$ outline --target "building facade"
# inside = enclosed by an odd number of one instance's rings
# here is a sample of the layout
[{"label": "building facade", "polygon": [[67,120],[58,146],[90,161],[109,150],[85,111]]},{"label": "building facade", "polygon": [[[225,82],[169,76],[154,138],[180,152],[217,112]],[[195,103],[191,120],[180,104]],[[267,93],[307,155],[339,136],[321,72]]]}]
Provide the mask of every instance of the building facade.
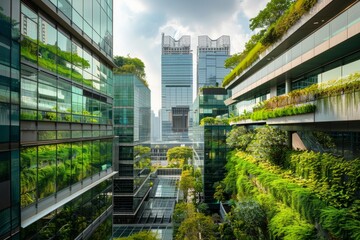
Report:
[{"label": "building facade", "polygon": [[[331,152],[351,159],[360,156],[359,142],[360,132],[360,112],[358,106],[359,91],[355,89],[345,90],[359,81],[357,76],[360,72],[360,47],[359,43],[360,35],[359,15],[360,5],[359,1],[327,1],[319,0],[310,11],[306,14],[275,43],[268,47],[264,53],[260,54],[259,58],[241,73],[232,72],[234,78],[226,87],[233,94],[225,101],[233,115],[241,115],[244,111],[251,111],[254,106],[272,97],[279,96],[279,100],[295,93],[294,90],[301,90],[312,85],[324,90],[335,89],[325,96],[317,94],[312,95],[308,87],[305,92],[298,91],[297,99],[293,98],[295,104],[313,104],[316,108],[315,112],[293,116],[279,118],[265,119],[263,123],[278,126],[292,134],[292,139],[302,143],[300,148],[325,152]],[[324,146],[319,138],[319,133],[331,140],[331,147]],[[234,124],[256,124],[249,121],[239,121]],[[335,88],[341,88],[344,90],[337,93]]]},{"label": "building facade", "polygon": [[229,96],[226,89],[219,87],[203,87],[198,93],[193,105],[194,112],[193,123],[193,127],[200,125],[200,120],[206,117],[211,117],[215,118],[219,116],[228,118],[228,108],[224,102]]},{"label": "building facade", "polygon": [[196,93],[198,93],[199,89],[205,86],[221,86],[222,80],[230,71],[224,67],[225,60],[230,57],[230,36],[222,36],[215,40],[210,39],[207,35],[198,37],[197,58],[197,80]]},{"label": "building facade", "polygon": [[114,120],[114,129],[115,135],[120,136],[117,145],[119,153],[115,168],[119,172],[114,179],[114,224],[129,224],[134,222],[143,205],[145,199],[148,195],[150,190],[150,168],[151,164],[150,153],[150,137],[151,105],[150,90],[145,82],[132,74],[124,74],[120,75],[116,74],[114,78],[114,104],[113,108]]},{"label": "building facade", "polygon": [[215,188],[214,184],[223,180],[226,172],[225,168],[227,151],[231,150],[227,146],[226,141],[227,133],[231,130],[231,126],[227,125],[206,125],[202,126],[193,126],[193,148],[195,152],[193,162],[194,167],[201,169],[203,185],[204,202],[209,205],[209,210],[216,212],[219,210],[219,203],[214,198]]},{"label": "building facade", "polygon": [[162,41],[161,64],[162,107],[161,108],[161,133],[162,141],[186,141],[188,138],[188,131],[191,121],[192,90],[193,88],[193,70],[192,53],[190,49],[191,43],[190,36],[182,36],[178,41],[169,36],[162,34]]},{"label": "building facade", "polygon": [[1,107],[5,113],[1,115],[2,122],[1,127],[7,130],[3,140],[4,146],[0,151],[4,155],[1,159],[5,175],[1,177],[1,191],[6,193],[0,212],[1,217],[0,239],[47,239],[56,237],[63,239],[85,239],[98,236],[111,236],[112,214],[112,187],[113,165],[112,85],[112,1],[93,1],[89,2],[77,1],[71,4],[67,1],[6,1],[0,3],[0,20],[6,27],[1,29],[1,66],[5,71],[1,70]]}]

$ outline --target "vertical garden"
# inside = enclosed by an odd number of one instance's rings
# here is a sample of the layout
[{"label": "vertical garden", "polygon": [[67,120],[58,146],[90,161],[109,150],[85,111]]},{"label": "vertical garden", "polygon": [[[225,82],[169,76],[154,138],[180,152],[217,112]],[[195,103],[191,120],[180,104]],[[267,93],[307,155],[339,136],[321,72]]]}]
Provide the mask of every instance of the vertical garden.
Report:
[{"label": "vertical garden", "polygon": [[319,153],[311,151],[295,151],[288,147],[286,132],[268,126],[258,128],[254,131],[249,131],[243,127],[234,127],[227,139],[227,143],[236,150],[229,153],[226,166],[227,172],[226,177],[217,185],[215,196],[218,200],[231,205],[231,209],[220,229],[223,239],[360,239],[360,159],[347,160],[329,153]]}]

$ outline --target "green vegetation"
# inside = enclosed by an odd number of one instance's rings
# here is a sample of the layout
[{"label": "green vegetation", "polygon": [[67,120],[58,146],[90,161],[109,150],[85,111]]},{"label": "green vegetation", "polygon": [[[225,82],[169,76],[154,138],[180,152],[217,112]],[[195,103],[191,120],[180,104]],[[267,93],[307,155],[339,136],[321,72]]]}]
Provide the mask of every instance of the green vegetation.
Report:
[{"label": "green vegetation", "polygon": [[224,87],[230,84],[233,80],[258,59],[260,54],[264,52],[267,48],[276,42],[306,13],[314,6],[317,0],[299,0],[295,1],[289,0],[271,0],[267,5],[265,9],[261,11],[257,16],[250,20],[251,21],[250,26],[251,29],[262,28],[262,31],[253,36],[245,46],[244,52],[235,55],[226,62],[224,66],[232,68],[238,63],[236,67],[225,77],[222,84]]},{"label": "green vegetation", "polygon": [[241,115],[229,119],[230,122],[235,122],[248,119],[255,121],[287,116],[316,112],[316,104],[311,104],[306,102],[314,101],[317,99],[339,95],[339,94],[350,93],[356,91],[360,91],[360,73],[355,73],[343,78],[336,80],[328,81],[323,83],[315,84],[305,88],[292,91],[290,93],[279,96],[275,96],[258,104],[258,105],[253,108],[253,112],[245,112]]},{"label": "green vegetation", "polygon": [[204,213],[197,212],[194,205],[190,203],[179,203],[175,205],[175,209],[173,213],[174,239],[180,240],[187,239],[191,240],[206,239],[213,240],[217,239],[216,234],[217,228],[213,221],[211,217],[203,214]]},{"label": "green vegetation", "polygon": [[129,236],[129,237],[114,238],[114,240],[157,240],[159,239],[157,234],[151,231],[142,231],[138,232]]},{"label": "green vegetation", "polygon": [[205,117],[200,120],[200,126],[209,125],[229,125],[229,120],[227,119],[218,118],[210,117]]},{"label": "green vegetation", "polygon": [[51,195],[58,191],[101,171],[111,166],[112,160],[112,141],[100,140],[87,142],[68,144],[46,145],[35,147],[22,148],[20,157],[21,157],[20,171],[21,177],[21,206],[25,207],[33,203],[38,199],[41,199]]},{"label": "green vegetation", "polygon": [[[54,45],[45,44],[40,41],[37,41],[27,36],[23,36],[21,43],[21,54],[26,60],[40,64],[39,66],[66,77],[71,79],[82,84],[92,87],[92,79],[85,79],[82,74],[77,71],[78,68],[82,70],[90,67],[89,62],[74,53],[61,50],[58,46]],[[73,63],[74,68],[70,67]]]},{"label": "green vegetation", "polygon": [[[220,233],[224,239],[331,239],[359,239],[360,233],[360,217],[358,213],[360,206],[359,192],[360,178],[360,163],[358,159],[348,160],[328,154],[303,151],[294,151],[287,148],[286,134],[279,130],[267,126],[261,128],[257,128],[255,132],[250,132],[243,128],[239,129],[235,127],[229,135],[226,143],[240,150],[231,152],[228,157],[228,161],[226,165],[227,174],[223,181],[217,184],[215,198],[223,202],[230,201],[235,202],[226,220],[220,227]],[[247,208],[254,210],[247,214]],[[240,133],[243,136],[235,136]]]},{"label": "green vegetation", "polygon": [[131,58],[130,56],[126,57],[120,56],[114,56],[114,62],[118,67],[114,69],[114,73],[117,74],[133,74],[137,76],[147,87],[149,85],[148,84],[146,80],[145,67],[144,63],[138,58]]},{"label": "green vegetation", "polygon": [[167,155],[168,167],[172,168],[183,168],[183,166],[189,164],[188,161],[190,158],[191,160],[193,156],[193,152],[192,148],[188,147],[172,147],[174,148],[170,148],[167,152]]}]

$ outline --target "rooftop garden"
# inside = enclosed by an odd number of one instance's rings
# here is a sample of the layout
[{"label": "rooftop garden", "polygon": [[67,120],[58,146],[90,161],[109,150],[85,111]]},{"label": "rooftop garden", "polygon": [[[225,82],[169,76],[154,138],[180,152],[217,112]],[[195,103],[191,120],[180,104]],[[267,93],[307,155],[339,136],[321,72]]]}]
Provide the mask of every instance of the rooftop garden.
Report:
[{"label": "rooftop garden", "polygon": [[254,34],[245,45],[245,49],[241,53],[235,54],[225,62],[225,68],[234,68],[224,79],[222,84],[224,87],[230,84],[233,80],[258,59],[260,54],[264,52],[267,48],[276,42],[305,14],[317,3],[317,0],[271,0],[266,6],[255,18],[250,19],[250,30],[258,30],[258,33]]},{"label": "rooftop garden", "polygon": [[114,56],[114,62],[117,66],[118,67],[114,69],[114,73],[117,74],[133,74],[137,76],[144,84],[144,85],[148,87],[149,86],[147,80],[146,82],[145,66],[142,60],[138,58],[132,58],[129,56],[125,57],[121,56]]}]

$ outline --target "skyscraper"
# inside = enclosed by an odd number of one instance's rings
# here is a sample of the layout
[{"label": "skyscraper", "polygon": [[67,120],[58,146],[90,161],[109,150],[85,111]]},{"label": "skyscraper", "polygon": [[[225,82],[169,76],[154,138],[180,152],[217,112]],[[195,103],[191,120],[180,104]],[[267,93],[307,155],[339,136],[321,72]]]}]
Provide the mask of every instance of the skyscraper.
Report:
[{"label": "skyscraper", "polygon": [[112,167],[113,157],[112,92],[112,0],[73,1],[51,0],[38,1],[2,0],[0,4],[0,131],[0,190],[2,194],[0,202],[0,239],[53,239],[86,239],[92,236],[111,237],[112,213],[112,176],[115,174]]},{"label": "skyscraper", "polygon": [[188,138],[188,132],[191,114],[190,113],[192,102],[193,71],[192,54],[190,47],[191,43],[190,36],[183,36],[178,40],[163,34],[162,35],[161,75],[162,87],[161,129],[162,135],[162,141],[186,141]]},{"label": "skyscraper", "polygon": [[114,105],[113,109],[114,115],[114,128],[115,134],[119,136],[119,140],[117,146],[119,149],[119,156],[115,168],[120,173],[114,177],[114,224],[120,224],[135,223],[136,218],[139,213],[145,199],[148,195],[150,190],[150,167],[151,163],[150,156],[150,115],[151,111],[150,94],[150,90],[145,82],[133,74],[114,74]]},{"label": "skyscraper", "polygon": [[215,40],[210,39],[207,35],[198,37],[197,58],[197,89],[196,93],[198,93],[199,89],[204,86],[220,86],[224,77],[229,73],[229,69],[225,69],[224,64],[225,60],[230,56],[230,36],[224,35]]}]

